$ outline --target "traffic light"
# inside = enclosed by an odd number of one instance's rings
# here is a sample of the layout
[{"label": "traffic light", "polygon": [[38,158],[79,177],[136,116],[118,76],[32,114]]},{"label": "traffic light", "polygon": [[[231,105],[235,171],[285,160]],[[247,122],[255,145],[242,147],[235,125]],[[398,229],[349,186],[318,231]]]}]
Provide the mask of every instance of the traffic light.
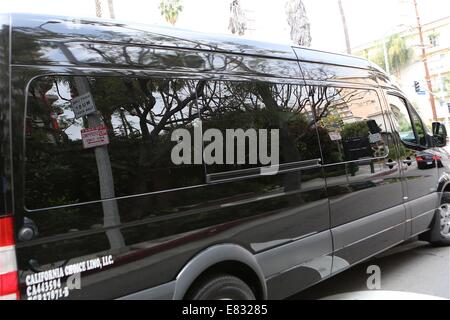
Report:
[{"label": "traffic light", "polygon": [[420,84],[418,81],[414,81],[414,86],[416,93],[419,93],[421,91]]}]

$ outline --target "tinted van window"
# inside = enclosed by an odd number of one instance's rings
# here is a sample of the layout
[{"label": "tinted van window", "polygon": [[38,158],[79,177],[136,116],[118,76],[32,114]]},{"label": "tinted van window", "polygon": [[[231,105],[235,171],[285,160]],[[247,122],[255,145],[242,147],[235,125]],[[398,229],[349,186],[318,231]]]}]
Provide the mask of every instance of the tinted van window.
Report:
[{"label": "tinted van window", "polygon": [[[239,151],[237,146],[232,161],[225,161],[233,150],[223,150],[224,162],[207,165],[207,172],[212,173],[246,169],[270,165],[274,163],[264,163],[261,158],[248,151],[252,148],[259,153],[262,143],[267,146],[267,156],[273,156],[272,152],[276,152],[279,164],[293,164],[308,160],[320,158],[319,146],[314,123],[308,99],[308,94],[304,86],[292,84],[278,84],[259,82],[215,82],[209,81],[205,87],[205,92],[199,101],[204,132],[210,129],[217,129],[222,132],[222,136],[226,138],[226,131],[231,129],[232,131],[243,130],[245,134],[245,153],[240,162],[238,158]],[[261,136],[261,132],[265,132],[267,136]],[[276,138],[273,134],[275,130],[277,134]]]},{"label": "tinted van window", "polygon": [[[202,92],[204,83],[197,81],[169,79],[140,79],[112,77],[87,78],[88,85],[96,110],[88,115],[76,116],[70,100],[80,95],[75,77],[47,77],[38,79],[31,83],[28,95],[26,137],[26,206],[31,209],[93,201],[100,199],[99,166],[110,166],[111,170],[115,196],[126,196],[201,184],[204,180],[203,165],[174,165],[171,160],[171,151],[176,142],[171,140],[171,134],[175,129],[182,127],[192,131],[199,117],[196,102],[197,92]],[[103,135],[101,143],[106,150],[106,156],[99,156],[95,146],[95,139]],[[101,124],[93,128],[93,122]]]},{"label": "tinted van window", "polygon": [[388,153],[388,143],[389,137],[384,116],[377,93],[372,90],[364,90],[349,88],[323,87],[316,87],[314,98],[312,100],[314,115],[317,120],[324,161],[328,164],[358,160],[385,157]]}]

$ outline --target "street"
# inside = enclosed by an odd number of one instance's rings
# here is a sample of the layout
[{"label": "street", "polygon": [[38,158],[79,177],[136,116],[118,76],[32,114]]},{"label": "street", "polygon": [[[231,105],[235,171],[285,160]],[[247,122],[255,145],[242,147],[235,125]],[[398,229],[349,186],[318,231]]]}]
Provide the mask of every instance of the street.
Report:
[{"label": "street", "polygon": [[428,243],[419,241],[412,241],[389,250],[384,253],[341,273],[289,298],[294,300],[309,299],[322,299],[334,295],[358,291],[367,291],[367,280],[371,274],[367,274],[366,269],[372,265],[376,265],[380,267],[381,271],[381,290],[409,292],[434,296],[443,298],[450,299],[450,247],[432,247]]}]

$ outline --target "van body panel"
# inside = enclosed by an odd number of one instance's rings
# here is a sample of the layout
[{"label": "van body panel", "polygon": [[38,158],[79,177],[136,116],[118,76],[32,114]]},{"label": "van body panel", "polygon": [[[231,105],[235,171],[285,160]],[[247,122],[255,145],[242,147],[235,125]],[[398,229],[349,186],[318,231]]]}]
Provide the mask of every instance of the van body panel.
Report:
[{"label": "van body panel", "polygon": [[426,196],[407,202],[405,205],[408,211],[411,215],[410,221],[411,225],[410,236],[415,235],[426,229],[430,226],[432,221],[435,214],[435,210],[429,208],[437,208],[440,200],[440,194],[436,192]]},{"label": "van body panel", "polygon": [[10,16],[2,13],[0,16],[0,84],[1,82],[0,91],[0,178],[1,176],[0,187],[1,192],[0,199],[0,216],[11,214],[13,205],[12,186],[11,150],[10,143],[11,136],[10,111]]},{"label": "van body panel", "polygon": [[400,205],[355,221],[332,229],[334,244],[334,254],[339,260],[347,262],[334,265],[332,273],[335,273],[349,265],[352,265],[364,259],[365,257],[370,256],[381,251],[384,246],[390,247],[404,240],[406,232],[405,213],[404,205]]},{"label": "van body panel", "polygon": [[308,236],[303,239],[292,242],[264,252],[257,255],[257,259],[266,278],[271,278],[302,265],[306,268],[310,267],[310,268],[319,273],[321,279],[330,275],[331,269],[331,259],[324,259],[327,261],[323,264],[317,263],[317,267],[313,267],[314,263],[313,260],[325,260],[321,258],[332,254],[331,234],[328,230],[320,233]]},{"label": "van body panel", "polygon": [[[85,44],[91,44],[97,46],[109,46],[112,50],[111,54],[122,61],[126,56],[120,56],[124,53],[118,50],[132,48],[132,57],[139,57],[139,50],[141,59],[149,56],[150,48],[157,48],[186,49],[186,51],[210,51],[231,53],[265,57],[297,60],[290,46],[260,42],[222,35],[218,36],[187,31],[178,29],[136,24],[122,24],[98,19],[80,20],[63,17],[45,17],[29,14],[12,14],[14,28],[13,32],[14,40],[13,49],[14,55],[13,64],[74,64],[83,65],[74,61],[69,61],[61,52],[51,50],[57,47],[59,43],[69,44],[69,48],[74,45],[76,55],[79,61],[83,61],[82,56],[91,55],[91,58],[104,60],[96,52],[96,47],[89,49]],[[32,62],[20,49],[21,43],[34,43],[40,54],[32,57]],[[126,65],[131,65],[137,62],[142,64],[145,60],[129,60]],[[50,49],[50,55],[45,52]],[[110,63],[110,59],[105,60]]]},{"label": "van body panel", "polygon": [[176,281],[173,281],[168,283],[141,291],[119,298],[118,300],[173,300],[174,296]]},{"label": "van body panel", "polygon": [[403,205],[401,205],[386,210],[355,221],[332,229],[335,250],[340,250],[350,246],[363,239],[369,239],[371,235],[382,233],[394,226],[400,225],[405,223],[405,209]]}]

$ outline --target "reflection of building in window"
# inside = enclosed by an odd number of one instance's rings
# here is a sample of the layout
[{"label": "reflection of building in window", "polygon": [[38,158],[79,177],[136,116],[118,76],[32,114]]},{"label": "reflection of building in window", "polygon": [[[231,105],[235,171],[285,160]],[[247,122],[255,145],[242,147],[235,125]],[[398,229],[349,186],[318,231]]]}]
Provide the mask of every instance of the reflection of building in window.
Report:
[{"label": "reflection of building in window", "polygon": [[342,120],[344,124],[352,123],[367,120],[375,120],[379,127],[384,131],[386,131],[386,127],[382,110],[377,96],[375,92],[362,90],[348,89],[342,89],[341,97],[348,97],[342,99],[342,101],[335,106],[334,110]]},{"label": "reflection of building in window", "polygon": [[350,109],[347,104],[342,104],[338,106],[337,105],[336,112],[337,112],[344,123],[352,122],[354,118],[352,111]]}]

